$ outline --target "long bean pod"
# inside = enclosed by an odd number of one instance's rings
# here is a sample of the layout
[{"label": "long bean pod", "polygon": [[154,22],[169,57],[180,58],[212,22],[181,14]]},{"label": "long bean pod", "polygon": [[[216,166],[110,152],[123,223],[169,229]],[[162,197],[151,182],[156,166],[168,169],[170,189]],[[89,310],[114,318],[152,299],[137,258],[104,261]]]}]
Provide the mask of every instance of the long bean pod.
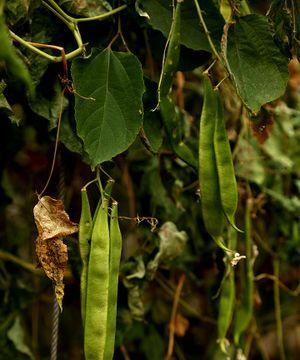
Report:
[{"label": "long bean pod", "polygon": [[181,2],[174,0],[176,3],[176,7],[174,4],[173,15],[173,19],[170,30],[166,46],[166,53],[164,57],[161,73],[158,86],[158,101],[164,125],[171,145],[176,155],[195,169],[198,167],[197,161],[194,156],[190,148],[182,141],[181,136],[178,130],[178,124],[180,123],[179,112],[171,99],[170,99],[169,94],[171,90],[174,74],[178,67],[180,52],[180,35],[181,13]]},{"label": "long bean pod", "polygon": [[117,307],[118,287],[118,283],[119,269],[122,247],[122,237],[121,232],[119,227],[118,214],[118,203],[113,201],[112,206],[110,225],[110,255],[109,284],[107,322],[106,342],[105,347],[104,360],[109,360],[113,359],[115,338],[116,326]]},{"label": "long bean pod", "polygon": [[109,281],[109,247],[110,243],[108,217],[108,200],[104,197],[102,203],[96,216],[95,222],[93,227],[90,254],[89,258],[87,290],[86,309],[85,322],[84,345],[85,356],[86,360],[103,360],[105,347],[107,326],[108,295]]},{"label": "long bean pod", "polygon": [[[226,343],[227,345],[226,335],[231,324],[233,315],[235,300],[235,289],[234,268],[230,264],[227,258],[225,279],[221,291],[220,299],[218,319],[218,338],[221,349],[223,353],[227,354]],[[229,229],[228,233],[229,239],[228,243],[228,247],[233,250],[236,248],[237,238],[237,233]]]},{"label": "long bean pod", "polygon": [[217,115],[218,99],[217,93],[213,91],[211,84],[208,78],[204,77],[204,100],[200,123],[199,146],[199,178],[201,197],[201,202],[203,219],[206,229],[215,241],[224,251],[233,252],[224,245],[222,238],[224,223],[224,215],[222,207],[219,189],[218,175],[214,147],[214,135]]},{"label": "long bean pod", "polygon": [[217,93],[217,109],[216,124],[214,134],[214,145],[217,169],[221,202],[225,215],[229,222],[235,230],[240,231],[235,224],[234,216],[238,205],[238,197],[237,186],[231,152],[230,146],[224,122],[224,118],[223,109],[219,93]]},{"label": "long bean pod", "polygon": [[253,299],[254,283],[253,264],[252,251],[251,228],[251,204],[252,200],[248,199],[246,204],[245,221],[245,234],[246,256],[246,270],[245,287],[244,292],[242,296],[240,305],[238,307],[235,315],[234,332],[234,344],[238,346],[241,336],[249,326],[253,313]]},{"label": "long bean pod", "polygon": [[79,225],[79,246],[80,254],[82,262],[82,269],[80,282],[81,300],[81,311],[83,326],[85,323],[86,298],[88,269],[88,265],[90,248],[90,243],[92,232],[93,224],[90,206],[87,191],[85,187],[81,189],[81,196],[82,204],[81,215]]},{"label": "long bean pod", "polygon": [[180,36],[181,14],[181,2],[174,0],[175,3],[173,11],[173,20],[171,26],[170,31],[167,42],[167,46],[166,55],[165,55],[161,73],[158,88],[158,94],[159,102],[160,104],[160,99],[166,97],[169,93],[171,89],[174,74],[177,69],[179,61],[180,51]]}]

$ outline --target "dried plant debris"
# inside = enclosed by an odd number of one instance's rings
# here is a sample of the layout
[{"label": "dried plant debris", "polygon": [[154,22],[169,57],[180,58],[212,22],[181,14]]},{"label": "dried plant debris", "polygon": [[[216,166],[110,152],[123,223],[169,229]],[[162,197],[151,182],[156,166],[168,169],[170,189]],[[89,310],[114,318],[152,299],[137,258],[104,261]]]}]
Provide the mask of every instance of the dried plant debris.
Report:
[{"label": "dried plant debris", "polygon": [[251,124],[253,135],[257,140],[260,144],[263,144],[269,137],[271,133],[274,123],[273,117],[273,113],[262,108],[261,112],[260,117],[254,118],[252,119]]},{"label": "dried plant debris", "polygon": [[61,308],[64,294],[64,287],[63,280],[65,268],[68,260],[67,246],[63,243],[62,238],[78,232],[78,228],[77,224],[70,221],[68,214],[65,212],[63,202],[52,198],[48,196],[41,197],[33,210],[35,222],[38,230],[38,236],[36,242],[36,253],[38,258],[39,264],[43,269],[48,277],[54,282],[56,298]]}]

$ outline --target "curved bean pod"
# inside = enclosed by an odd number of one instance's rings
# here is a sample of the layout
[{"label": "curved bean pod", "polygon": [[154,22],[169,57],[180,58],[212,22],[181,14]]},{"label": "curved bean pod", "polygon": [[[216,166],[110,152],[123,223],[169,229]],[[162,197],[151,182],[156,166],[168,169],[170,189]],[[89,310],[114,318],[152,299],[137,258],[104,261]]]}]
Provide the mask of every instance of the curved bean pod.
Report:
[{"label": "curved bean pod", "polygon": [[200,123],[199,146],[199,180],[201,196],[201,202],[203,219],[206,229],[215,241],[223,250],[231,252],[231,250],[226,247],[222,240],[222,236],[224,223],[224,213],[223,213],[219,189],[218,175],[214,147],[214,136],[217,113],[218,102],[217,95],[213,90],[209,79],[205,77],[204,80],[204,100]]},{"label": "curved bean pod", "polygon": [[168,39],[167,50],[162,69],[159,82],[158,89],[158,97],[160,103],[160,99],[166,97],[169,93],[171,89],[174,74],[178,67],[179,58],[180,54],[180,35],[181,13],[181,2],[174,0],[177,2],[176,7],[173,12],[173,19]]},{"label": "curved bean pod", "polygon": [[237,186],[231,152],[231,151],[224,122],[224,117],[220,94],[217,92],[217,111],[216,122],[213,141],[214,145],[218,177],[220,194],[222,206],[226,217],[233,228],[238,231],[242,232],[236,227],[234,217],[238,204],[238,195]]}]

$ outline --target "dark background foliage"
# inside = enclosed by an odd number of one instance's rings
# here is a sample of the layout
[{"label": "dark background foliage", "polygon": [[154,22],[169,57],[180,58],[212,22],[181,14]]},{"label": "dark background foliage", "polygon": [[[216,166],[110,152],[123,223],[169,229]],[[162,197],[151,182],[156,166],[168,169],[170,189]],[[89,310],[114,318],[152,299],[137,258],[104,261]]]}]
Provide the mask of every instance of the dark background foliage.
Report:
[{"label": "dark background foliage", "polygon": [[[223,255],[206,232],[201,217],[197,172],[174,155],[167,140],[159,113],[150,111],[157,105],[156,91],[167,33],[158,12],[152,16],[154,23],[138,15],[132,2],[127,0],[128,8],[120,14],[122,33],[131,52],[137,56],[143,66],[145,87],[143,127],[136,139],[125,152],[102,164],[103,169],[116,181],[112,196],[120,202],[121,223],[123,238],[123,249],[119,290],[116,347],[116,359],[163,359],[167,348],[172,305],[179,278],[184,273],[186,277],[177,316],[174,351],[174,359],[221,359],[217,344],[217,322],[219,299],[214,299],[224,272]],[[37,234],[31,212],[47,179],[51,165],[60,106],[62,65],[51,63],[15,43],[30,71],[36,90],[35,98],[28,99],[24,90],[9,78],[0,63],[1,90],[0,95],[0,284],[0,359],[49,359],[52,318],[53,296],[52,284],[36,266],[35,241]],[[292,26],[287,1],[275,0],[267,15],[278,52],[289,62],[289,79],[284,96],[263,107],[257,116],[249,115],[229,80],[223,82],[221,89],[238,182],[240,200],[237,218],[238,225],[243,228],[246,198],[251,194],[254,204],[251,215],[253,223],[252,236],[259,253],[254,264],[255,275],[272,274],[274,256],[280,260],[280,280],[291,290],[298,286],[300,275],[300,199],[300,161],[299,150],[300,128],[300,70],[296,40],[291,34],[299,33],[300,19]],[[72,220],[78,222],[80,214],[80,188],[95,177],[88,163],[88,157],[83,153],[82,142],[76,135],[74,115],[74,93],[65,93],[59,151],[54,173],[47,191],[53,197],[64,197],[65,206]],[[203,99],[202,74],[212,59],[206,44],[193,45],[194,34],[190,33],[181,48],[180,66],[174,82],[173,97],[181,112],[177,130],[193,151],[197,154],[199,121]],[[72,35],[61,21],[47,10],[40,1],[10,0],[6,2],[5,16],[9,28],[27,40],[63,46],[68,53],[75,45]],[[60,318],[59,343],[59,359],[83,359],[83,352],[79,289],[80,261],[77,240],[75,236],[65,239],[69,255],[63,311]],[[250,359],[279,359],[278,353],[272,279],[255,280],[254,316],[243,340]],[[288,359],[298,359],[300,351],[300,317],[299,298],[284,289],[280,293],[285,347]],[[179,231],[185,231],[188,239],[186,247],[174,260],[161,262],[156,273],[150,277],[148,265],[158,252],[160,227],[166,222],[173,222]],[[118,27],[118,15],[101,22],[88,22],[79,25],[88,55],[93,47],[104,49],[115,35]],[[107,6],[117,7],[117,2],[60,0],[61,6],[75,16],[92,16],[106,10]],[[253,13],[265,15],[270,7],[270,1],[249,1]],[[236,270],[237,296],[243,291],[242,262]],[[221,33],[212,33],[218,38],[222,33],[223,20],[220,13],[209,15],[208,9],[207,22],[221,22]],[[158,218],[157,228],[151,231],[151,220],[137,223],[136,216]],[[98,188],[90,186],[90,198],[94,209],[99,197]],[[216,66],[212,76],[217,83],[223,78],[223,68]],[[113,50],[126,51],[119,38],[113,45]],[[252,80],[265,87],[264,73]],[[243,236],[239,235],[239,251],[244,252]],[[152,2],[147,0],[143,5],[150,12]]]}]

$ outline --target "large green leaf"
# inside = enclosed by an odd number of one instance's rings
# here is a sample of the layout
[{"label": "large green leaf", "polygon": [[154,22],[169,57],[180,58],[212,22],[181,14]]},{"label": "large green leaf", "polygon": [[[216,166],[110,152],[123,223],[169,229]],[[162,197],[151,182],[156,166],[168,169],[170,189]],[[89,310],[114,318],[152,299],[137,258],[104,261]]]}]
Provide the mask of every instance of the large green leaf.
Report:
[{"label": "large green leaf", "polygon": [[[144,87],[142,69],[138,60],[134,55],[129,53],[114,52],[108,48],[100,52],[94,49],[92,56],[87,59],[78,59],[73,62],[72,67],[72,76],[74,81],[75,89],[81,95],[75,97],[75,117],[77,125],[77,132],[83,141],[85,150],[88,154],[94,166],[108,160],[127,149],[134,140],[138,132],[141,125],[143,112],[142,105],[142,96],[144,91]],[[94,100],[83,98],[85,97],[95,98]]]},{"label": "large green leaf", "polygon": [[33,86],[31,78],[27,68],[25,64],[18,55],[16,49],[12,46],[12,42],[6,25],[5,20],[3,13],[3,8],[6,1],[2,0],[0,2],[0,61],[1,65],[5,68],[7,73],[12,81],[16,82],[16,85],[23,85],[24,88],[28,89],[31,94],[33,94]]},{"label": "large green leaf", "polygon": [[236,85],[238,92],[246,106],[253,112],[258,112],[261,106],[266,103],[274,100],[282,95],[285,91],[288,78],[287,58],[282,54],[274,42],[268,24],[267,18],[261,15],[253,14],[238,18],[235,24],[231,26],[228,33],[227,58],[229,70]]},{"label": "large green leaf", "polygon": [[[181,43],[189,48],[196,50],[202,50],[211,51],[207,38],[199,21],[199,19],[194,2],[194,0],[186,0],[182,3],[181,24]],[[138,4],[143,7],[143,8],[150,18],[150,23],[155,29],[159,30],[167,37],[169,33],[172,21],[172,0],[143,0]],[[212,38],[217,45],[221,39],[224,22],[222,17],[212,0],[201,0],[199,3],[203,11],[206,24],[210,32]]]}]

